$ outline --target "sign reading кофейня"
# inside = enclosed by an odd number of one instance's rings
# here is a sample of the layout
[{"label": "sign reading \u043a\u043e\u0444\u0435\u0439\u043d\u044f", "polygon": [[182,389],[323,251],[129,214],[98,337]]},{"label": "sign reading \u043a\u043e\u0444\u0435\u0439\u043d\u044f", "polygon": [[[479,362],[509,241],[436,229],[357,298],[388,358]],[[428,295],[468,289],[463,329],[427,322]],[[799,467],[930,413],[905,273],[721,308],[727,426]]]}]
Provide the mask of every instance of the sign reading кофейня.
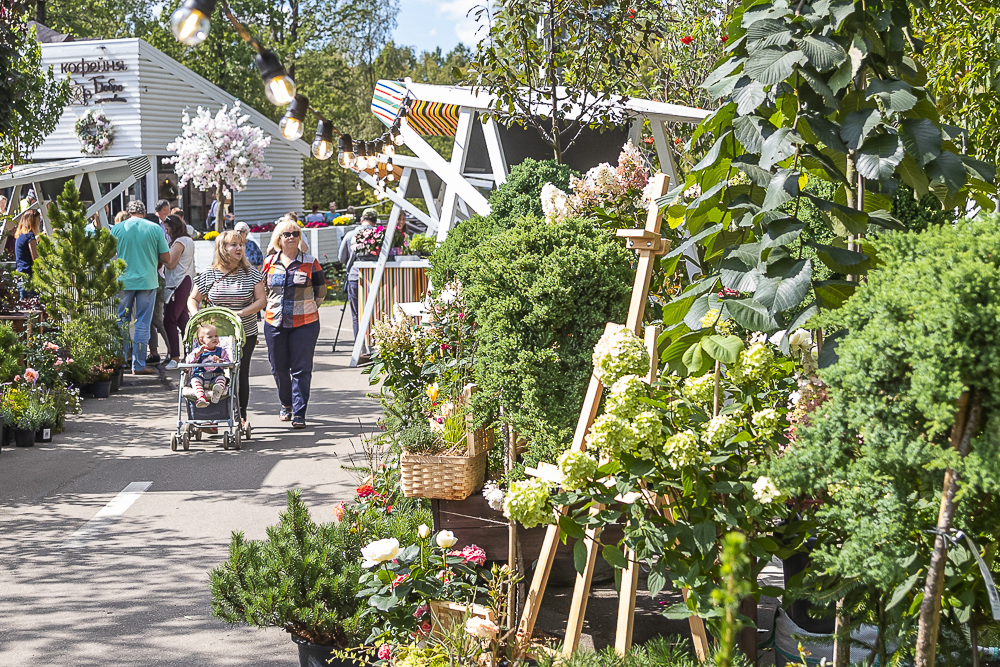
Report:
[{"label": "sign reading \u043a\u043e\u0444\u0435\u0439\u043d\u044f", "polygon": [[103,58],[83,59],[60,63],[59,68],[60,73],[71,75],[71,94],[67,104],[84,106],[92,104],[117,103],[127,103],[127,98],[118,95],[125,90],[125,85],[109,74],[128,71],[128,67],[124,60],[110,60]]}]

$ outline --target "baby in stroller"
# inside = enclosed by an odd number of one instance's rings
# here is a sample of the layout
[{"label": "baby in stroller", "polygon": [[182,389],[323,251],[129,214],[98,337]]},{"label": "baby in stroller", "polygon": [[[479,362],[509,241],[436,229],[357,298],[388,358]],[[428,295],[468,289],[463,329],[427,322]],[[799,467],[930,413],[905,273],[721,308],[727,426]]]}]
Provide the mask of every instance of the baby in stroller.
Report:
[{"label": "baby in stroller", "polygon": [[[207,407],[211,403],[217,403],[227,393],[228,381],[223,368],[207,366],[193,369],[189,387],[184,388],[184,396],[195,403],[198,408]],[[194,348],[185,361],[192,364],[231,363],[227,350],[219,345],[220,340],[217,328],[210,324],[202,324],[197,331],[198,346]],[[211,395],[206,392],[206,385],[210,386]]]}]

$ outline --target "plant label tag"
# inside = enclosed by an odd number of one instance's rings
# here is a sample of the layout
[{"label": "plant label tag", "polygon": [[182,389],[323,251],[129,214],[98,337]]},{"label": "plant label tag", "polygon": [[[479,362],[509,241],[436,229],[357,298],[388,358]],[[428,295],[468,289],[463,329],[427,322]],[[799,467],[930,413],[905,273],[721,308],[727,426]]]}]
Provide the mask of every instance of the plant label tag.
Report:
[{"label": "plant label tag", "polygon": [[42,430],[42,436],[43,440],[47,440],[46,441],[51,439],[51,429],[46,428]]}]

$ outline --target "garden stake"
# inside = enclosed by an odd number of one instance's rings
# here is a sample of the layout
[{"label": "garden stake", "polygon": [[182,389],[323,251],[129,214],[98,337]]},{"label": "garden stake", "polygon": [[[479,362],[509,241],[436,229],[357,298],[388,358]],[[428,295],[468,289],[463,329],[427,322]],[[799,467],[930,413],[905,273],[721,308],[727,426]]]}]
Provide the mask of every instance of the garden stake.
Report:
[{"label": "garden stake", "polygon": [[[914,667],[932,667],[935,662],[941,607],[941,600],[947,555],[947,541],[945,536],[951,529],[956,506],[954,500],[958,490],[958,473],[950,468],[946,469],[937,525],[935,543],[925,582],[924,596],[921,602]],[[982,406],[982,393],[973,389],[971,401],[967,391],[959,399],[951,440],[952,447],[964,458],[969,452],[972,436],[978,429]]]}]

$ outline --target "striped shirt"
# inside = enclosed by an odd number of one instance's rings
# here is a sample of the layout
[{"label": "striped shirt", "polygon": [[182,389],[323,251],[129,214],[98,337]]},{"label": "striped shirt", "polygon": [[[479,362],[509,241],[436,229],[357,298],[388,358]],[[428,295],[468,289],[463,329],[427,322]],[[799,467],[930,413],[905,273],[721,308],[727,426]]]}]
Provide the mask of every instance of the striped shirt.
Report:
[{"label": "striped shirt", "polygon": [[[239,270],[229,274],[215,268],[210,268],[198,275],[195,281],[199,292],[206,300],[210,306],[225,307],[235,311],[246,308],[254,302],[254,287],[264,279],[261,271],[252,266],[249,271]],[[242,317],[245,336],[258,336],[258,325],[256,313]]]},{"label": "striped shirt", "polygon": [[281,254],[276,252],[268,256],[263,267],[267,297],[267,306],[264,318],[267,323],[275,327],[288,328],[302,326],[319,320],[318,307],[326,297],[327,289],[324,271],[318,261],[312,256],[300,251],[295,259],[286,268],[280,260]]}]

